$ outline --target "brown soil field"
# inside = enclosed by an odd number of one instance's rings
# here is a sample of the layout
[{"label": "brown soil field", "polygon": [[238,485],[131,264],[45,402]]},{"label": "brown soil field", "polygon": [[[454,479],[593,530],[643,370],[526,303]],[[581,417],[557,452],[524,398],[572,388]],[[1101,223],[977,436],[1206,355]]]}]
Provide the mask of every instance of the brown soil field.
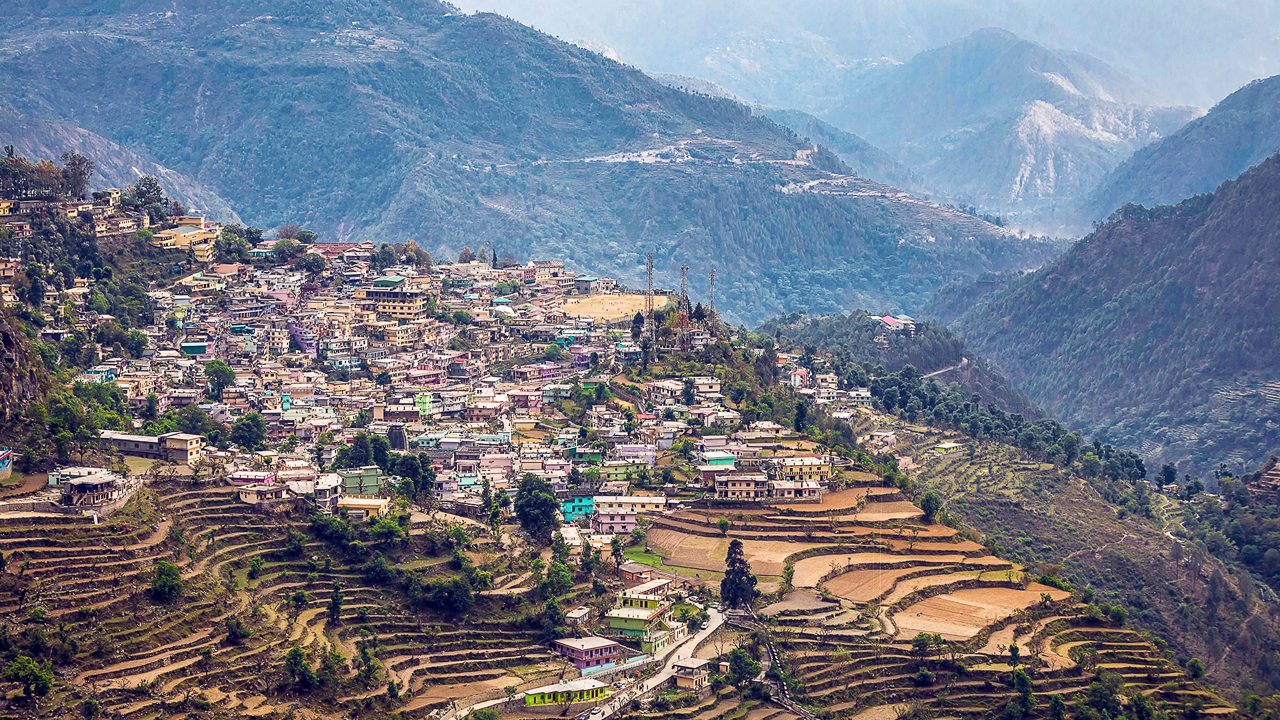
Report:
[{"label": "brown soil field", "polygon": [[[588,317],[605,322],[616,322],[631,318],[638,312],[643,312],[645,308],[645,293],[637,294],[603,294],[575,297],[567,300],[563,307],[566,315]],[[665,305],[667,301],[665,297],[657,296],[654,301],[655,308]]]},{"label": "brown soil field", "polygon": [[792,583],[797,587],[814,587],[824,575],[830,573],[833,567],[842,567],[848,565],[869,565],[873,563],[881,563],[892,565],[914,562],[917,568],[929,565],[950,565],[964,562],[968,558],[959,554],[937,554],[903,555],[884,552],[863,552],[850,554],[828,555],[821,555],[805,558],[795,563],[795,574]]},{"label": "brown soil field", "polygon": [[765,615],[773,615],[784,612],[805,611],[812,611],[835,607],[813,591],[808,589],[799,589],[787,593],[782,600],[771,604],[759,611]]},{"label": "brown soil field", "polygon": [[[648,533],[648,544],[662,555],[665,562],[670,565],[706,570],[723,571],[725,567],[725,559],[731,537],[713,537],[695,536],[656,527]],[[786,557],[811,548],[828,547],[822,544],[748,539],[743,541],[745,555],[754,573],[758,575],[781,575]]]},{"label": "brown soil field", "polygon": [[890,569],[865,569],[855,570],[835,577],[823,583],[823,587],[837,596],[859,603],[869,602],[880,596],[895,584],[902,577],[921,571],[919,567]]},{"label": "brown soil field", "polygon": [[893,615],[893,621],[897,627],[897,638],[909,639],[921,632],[935,632],[950,640],[963,640],[973,637],[983,628],[1006,618],[1015,612],[1040,602],[1041,593],[1047,593],[1056,600],[1064,599],[1069,593],[1034,583],[1026,589],[1002,588],[982,588],[966,589],[925,599]]}]

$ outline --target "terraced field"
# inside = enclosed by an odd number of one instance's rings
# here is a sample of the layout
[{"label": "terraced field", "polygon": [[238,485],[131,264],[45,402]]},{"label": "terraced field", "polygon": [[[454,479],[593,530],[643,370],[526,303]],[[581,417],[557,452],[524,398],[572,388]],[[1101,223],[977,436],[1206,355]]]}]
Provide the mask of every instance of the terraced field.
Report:
[{"label": "terraced field", "polygon": [[[85,700],[93,700],[111,717],[147,719],[198,717],[375,717],[396,712],[412,718],[485,693],[500,697],[508,686],[532,686],[564,669],[535,630],[525,627],[497,598],[462,621],[448,621],[410,609],[399,592],[366,580],[367,573],[307,534],[301,551],[287,549],[289,529],[305,530],[305,520],[260,512],[237,500],[234,488],[167,485],[143,491],[116,519],[98,526],[67,520],[0,527],[0,546],[9,568],[0,597],[5,624],[11,636],[34,632],[58,639],[68,656],[58,667],[75,667],[74,673],[56,679],[52,694],[40,702],[41,717],[77,717]],[[282,688],[284,657],[291,648],[301,648],[313,666],[330,650],[340,654],[330,686],[320,695]],[[170,603],[156,603],[147,592],[157,560],[175,562],[187,587]],[[409,548],[396,554],[428,579],[451,572],[447,559],[415,555],[413,536],[425,527],[411,526]],[[363,651],[378,669],[359,679],[355,660]],[[247,629],[248,637],[231,637],[231,620]],[[395,682],[399,697],[388,698],[388,682]]]},{"label": "terraced field", "polygon": [[[752,568],[792,567],[792,590],[778,595],[759,612],[783,652],[804,703],[834,719],[891,720],[908,713],[923,717],[988,717],[999,713],[1019,694],[1009,683],[1014,666],[1009,647],[1017,646],[1016,665],[1030,676],[1035,700],[1042,712],[1054,694],[1069,701],[1104,675],[1117,677],[1121,695],[1143,694],[1174,711],[1231,714],[1230,706],[1164,658],[1140,633],[1099,618],[1071,592],[1036,582],[1022,566],[996,556],[950,527],[924,522],[921,511],[893,489],[864,485],[830,495],[823,504],[751,511],[701,509],[654,518],[649,541],[669,565],[692,562],[714,568],[730,538],[741,538]],[[731,519],[732,527],[723,537],[715,523],[721,516]],[[932,645],[911,642],[924,633]]]},{"label": "terraced field", "polygon": [[[1161,638],[1180,662],[1199,657],[1206,662],[1208,680],[1234,698],[1247,687],[1270,688],[1280,627],[1280,614],[1273,594],[1256,592],[1257,581],[1238,565],[1225,563],[1182,538],[1176,503],[1149,487],[1151,518],[1145,518],[1106,499],[1127,488],[1085,478],[1036,461],[1014,447],[989,440],[975,440],[866,410],[855,415],[855,431],[860,437],[877,430],[892,430],[898,441],[883,452],[897,456],[915,484],[936,490],[945,501],[945,511],[986,537],[1000,556],[1026,564],[1057,566],[1062,576],[1081,586],[1090,586],[1107,602],[1122,602],[1133,615],[1133,624]],[[935,451],[938,444],[950,441],[961,443],[960,449],[945,454]]]},{"label": "terraced field", "polygon": [[680,708],[631,713],[627,715],[628,720],[798,720],[800,716],[767,701],[744,699],[741,695],[728,688],[718,693],[714,693],[691,704]]}]

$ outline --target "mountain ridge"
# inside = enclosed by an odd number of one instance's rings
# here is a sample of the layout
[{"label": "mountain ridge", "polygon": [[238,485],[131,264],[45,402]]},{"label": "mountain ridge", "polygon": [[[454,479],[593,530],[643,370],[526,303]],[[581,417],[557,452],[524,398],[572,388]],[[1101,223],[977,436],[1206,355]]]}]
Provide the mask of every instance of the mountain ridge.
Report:
[{"label": "mountain ridge", "polygon": [[1180,127],[1199,112],[1190,108],[1162,108],[1141,104],[1143,95],[1134,82],[1103,62],[1077,52],[1053,50],[998,28],[987,28],[944,46],[920,53],[902,64],[862,75],[838,107],[823,115],[824,119],[864,137],[916,171],[933,191],[988,209],[1024,215],[1024,226],[1044,226],[1043,215],[1063,200],[1079,197],[1094,187],[1099,179],[1132,151]]},{"label": "mountain ridge", "polygon": [[1223,461],[1257,463],[1279,447],[1280,375],[1272,362],[1280,351],[1280,298],[1271,290],[1280,265],[1280,218],[1273,201],[1280,188],[1280,154],[1276,154],[1210,193],[1152,210],[1129,204],[1062,257],[981,301],[954,324],[966,341],[996,362],[1031,398],[1072,426],[1085,428],[1105,440],[1142,448],[1147,457],[1202,472]]},{"label": "mountain ridge", "polygon": [[92,17],[75,10],[27,22],[0,62],[4,71],[42,79],[18,88],[9,101],[26,115],[75,124],[191,176],[231,202],[246,222],[268,227],[298,221],[332,239],[415,240],[434,253],[454,253],[479,237],[495,237],[505,254],[562,257],[575,267],[642,284],[645,253],[654,253],[659,283],[675,285],[681,264],[690,264],[695,292],[705,292],[704,278],[719,265],[720,305],[732,318],[751,321],[808,304],[829,312],[858,304],[912,311],[937,284],[976,273],[1038,266],[1057,250],[1053,243],[1025,239],[981,220],[857,178],[835,157],[736,102],[674,91],[635,70],[492,14],[464,15],[436,2],[344,0],[315,15],[303,0],[222,9],[207,3],[139,1],[94,4]]},{"label": "mountain ridge", "polygon": [[1101,179],[1085,201],[1085,213],[1099,220],[1123,204],[1134,203],[1149,206],[1174,203],[1197,194],[1210,192],[1223,182],[1236,177],[1280,148],[1280,75],[1253,81],[1221,100],[1203,116],[1192,121],[1176,132],[1140,149]]}]

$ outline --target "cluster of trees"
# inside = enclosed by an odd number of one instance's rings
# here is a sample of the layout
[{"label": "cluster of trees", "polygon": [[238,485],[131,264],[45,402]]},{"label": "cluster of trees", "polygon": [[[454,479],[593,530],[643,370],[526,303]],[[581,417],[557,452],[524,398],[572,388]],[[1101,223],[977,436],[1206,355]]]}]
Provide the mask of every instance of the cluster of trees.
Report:
[{"label": "cluster of trees", "polygon": [[[318,234],[294,224],[286,224],[277,230],[274,242],[271,247],[271,262],[278,264],[288,263],[306,272],[319,273],[325,269],[327,263],[320,254],[306,252],[306,246],[316,242]],[[255,227],[231,224],[223,227],[214,244],[214,259],[218,262],[254,262],[249,251],[264,240],[263,230]]]},{"label": "cluster of trees", "polygon": [[436,475],[435,470],[428,460],[414,453],[391,452],[389,443],[384,436],[363,432],[359,432],[353,438],[352,443],[339,449],[332,465],[333,469],[357,468],[376,464],[384,473],[400,478],[395,490],[409,500],[420,500],[433,492]]},{"label": "cluster of trees", "polygon": [[12,144],[3,147],[3,154],[0,158],[0,197],[19,199],[36,199],[81,198],[86,195],[95,167],[93,161],[80,154],[70,151],[64,152],[60,158],[61,165],[46,159],[33,161],[17,154]]},{"label": "cluster of trees", "polygon": [[151,176],[143,176],[125,190],[120,201],[123,207],[148,214],[151,224],[164,224],[170,217],[185,214],[185,208],[179,203],[167,197],[163,188],[157,179]]},{"label": "cluster of trees", "polygon": [[66,624],[60,622],[54,632],[50,634],[43,623],[28,623],[19,631],[15,631],[8,625],[0,626],[0,679],[17,683],[22,687],[24,698],[29,701],[50,694],[55,671],[58,667],[73,662],[80,649],[79,644],[71,634]]},{"label": "cluster of trees", "polygon": [[[1280,590],[1280,498],[1271,493],[1250,491],[1251,485],[1256,486],[1264,472],[1275,466],[1276,460],[1272,458],[1263,469],[1241,478],[1236,478],[1221,468],[1217,474],[1218,498],[1192,496],[1184,506],[1184,524],[1211,554],[1222,559],[1241,563],[1274,589]],[[1195,489],[1195,482],[1186,477],[1179,490]]]},{"label": "cluster of trees", "polygon": [[317,514],[312,516],[309,528],[312,534],[324,541],[352,562],[361,563],[362,574],[366,581],[386,588],[399,588],[414,607],[434,610],[452,616],[464,614],[473,606],[476,592],[492,587],[492,575],[474,566],[460,550],[470,540],[464,531],[450,534],[440,539],[439,547],[453,551],[452,567],[458,572],[451,576],[425,575],[418,571],[400,569],[394,566],[381,551],[370,549],[374,546],[394,546],[404,541],[403,525],[409,518],[404,514],[358,525],[341,516],[328,516]]},{"label": "cluster of trees", "polygon": [[[283,672],[284,686],[298,692],[306,692],[339,684],[349,665],[348,660],[334,648],[329,647],[321,652],[318,662],[313,667],[304,650],[295,645],[286,653],[283,663]],[[357,662],[362,680],[371,676],[375,679],[381,668],[377,661],[367,652],[363,652]]]},{"label": "cluster of trees", "polygon": [[371,260],[371,265],[376,272],[380,272],[393,265],[405,264],[421,268],[429,268],[435,262],[429,252],[421,248],[414,240],[410,239],[403,243],[387,243],[380,246],[374,254]]},{"label": "cluster of trees", "polygon": [[[864,366],[878,365],[892,372],[909,365],[919,368],[940,368],[955,365],[964,357],[965,348],[962,341],[943,327],[930,322],[918,322],[914,333],[888,332],[879,318],[864,311],[855,311],[841,315],[809,316],[802,313],[793,313],[770,320],[760,327],[758,333],[801,346],[810,359],[819,348],[834,356],[833,368],[845,388],[866,386],[868,377]],[[807,364],[803,356],[800,364]]]},{"label": "cluster of trees", "polygon": [[46,449],[50,450],[59,462],[68,462],[75,456],[81,457],[95,446],[99,431],[105,429],[124,430],[132,419],[129,407],[119,389],[112,385],[76,383],[54,389],[43,400],[24,409],[26,431],[21,444],[23,450],[15,462],[15,467],[24,473],[36,469],[47,459]]},{"label": "cluster of trees", "polygon": [[958,430],[973,438],[999,441],[1023,449],[1034,457],[1079,471],[1086,477],[1133,481],[1146,479],[1145,465],[1138,453],[1098,442],[1087,443],[1079,433],[1071,432],[1053,419],[1030,420],[1018,413],[1010,413],[983,402],[977,396],[965,396],[953,386],[944,387],[932,379],[924,380],[914,366],[907,365],[896,372],[873,377],[870,384],[871,393],[881,408],[913,421],[922,421],[940,427]]}]

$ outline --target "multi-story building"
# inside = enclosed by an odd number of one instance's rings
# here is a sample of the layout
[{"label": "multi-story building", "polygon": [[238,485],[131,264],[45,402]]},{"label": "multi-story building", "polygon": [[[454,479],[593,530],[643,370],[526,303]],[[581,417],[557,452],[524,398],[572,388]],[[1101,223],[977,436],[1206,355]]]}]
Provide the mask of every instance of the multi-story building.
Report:
[{"label": "multi-story building", "polygon": [[715,496],[717,500],[759,502],[767,496],[768,488],[768,478],[762,473],[722,473],[716,475],[714,480]]},{"label": "multi-story building", "polygon": [[383,276],[373,281],[371,286],[359,289],[356,293],[356,299],[373,301],[377,314],[403,320],[416,320],[425,319],[430,314],[432,296],[426,291],[408,286],[403,276]]},{"label": "multi-story building", "polygon": [[108,430],[102,430],[99,436],[101,442],[116,448],[121,454],[193,465],[203,456],[203,438],[199,435],[177,432],[168,433],[157,436],[137,435]]},{"label": "multi-story building", "polygon": [[825,484],[831,477],[831,465],[826,457],[789,457],[776,459],[767,464],[771,479],[793,481],[813,481]]},{"label": "multi-story building", "polygon": [[579,638],[564,638],[555,640],[554,645],[555,650],[565,657],[576,667],[586,675],[591,671],[616,665],[622,654],[622,648],[616,641],[594,636]]},{"label": "multi-story building", "polygon": [[357,468],[341,469],[336,472],[341,479],[342,494],[368,495],[375,495],[381,490],[382,478],[382,471],[376,464]]}]

